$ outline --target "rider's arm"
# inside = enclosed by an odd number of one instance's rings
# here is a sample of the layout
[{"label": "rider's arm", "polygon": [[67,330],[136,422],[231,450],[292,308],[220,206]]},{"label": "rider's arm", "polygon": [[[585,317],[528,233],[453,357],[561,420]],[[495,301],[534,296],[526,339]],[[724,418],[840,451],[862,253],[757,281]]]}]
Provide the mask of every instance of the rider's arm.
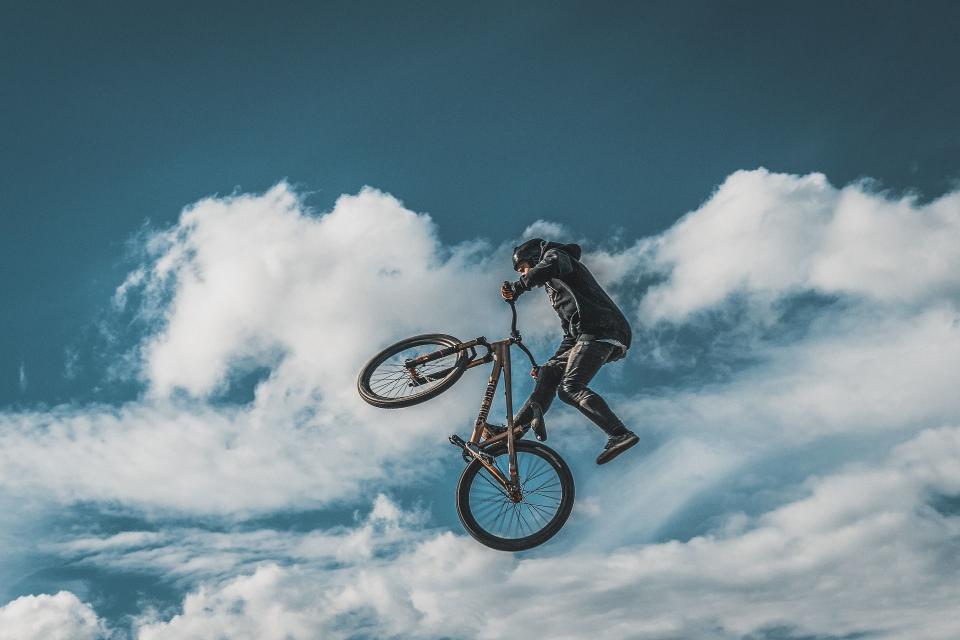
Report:
[{"label": "rider's arm", "polygon": [[541,286],[551,279],[571,272],[573,268],[570,257],[565,253],[552,248],[544,253],[542,259],[525,274],[521,276],[519,281],[525,290],[529,290],[536,286]]}]

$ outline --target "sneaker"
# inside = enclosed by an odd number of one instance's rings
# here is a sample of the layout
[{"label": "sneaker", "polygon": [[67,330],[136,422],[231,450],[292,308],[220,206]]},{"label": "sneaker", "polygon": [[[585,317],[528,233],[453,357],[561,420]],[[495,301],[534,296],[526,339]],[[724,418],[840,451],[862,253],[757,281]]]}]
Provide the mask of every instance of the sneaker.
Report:
[{"label": "sneaker", "polygon": [[601,465],[610,461],[614,458],[639,442],[638,436],[629,430],[622,434],[610,436],[603,450],[596,459],[596,464]]}]

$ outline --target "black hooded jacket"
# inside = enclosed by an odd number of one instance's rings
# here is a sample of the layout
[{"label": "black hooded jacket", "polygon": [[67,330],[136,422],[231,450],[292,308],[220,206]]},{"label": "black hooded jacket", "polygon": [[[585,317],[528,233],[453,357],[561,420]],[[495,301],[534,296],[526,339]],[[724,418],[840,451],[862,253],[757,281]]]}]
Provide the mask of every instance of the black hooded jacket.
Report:
[{"label": "black hooded jacket", "polygon": [[579,260],[582,251],[579,245],[548,242],[544,245],[539,262],[520,278],[519,283],[523,290],[530,290],[536,286],[545,286],[553,306],[560,318],[564,334],[563,340],[556,354],[559,355],[573,347],[578,340],[614,339],[629,347],[632,335],[630,326],[623,313],[600,286],[590,272]]}]

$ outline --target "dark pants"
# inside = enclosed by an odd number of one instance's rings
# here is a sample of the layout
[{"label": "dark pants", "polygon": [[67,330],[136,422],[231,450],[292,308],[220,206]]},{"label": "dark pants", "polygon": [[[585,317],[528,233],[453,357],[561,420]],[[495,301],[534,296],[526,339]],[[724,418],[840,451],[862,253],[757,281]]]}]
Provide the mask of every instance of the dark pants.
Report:
[{"label": "dark pants", "polygon": [[626,428],[601,397],[586,385],[619,347],[609,343],[592,341],[578,343],[571,349],[550,359],[540,367],[536,385],[531,395],[515,416],[515,424],[525,424],[534,417],[532,403],[539,404],[543,413],[547,412],[555,395],[568,404],[576,408],[609,436],[624,432]]}]

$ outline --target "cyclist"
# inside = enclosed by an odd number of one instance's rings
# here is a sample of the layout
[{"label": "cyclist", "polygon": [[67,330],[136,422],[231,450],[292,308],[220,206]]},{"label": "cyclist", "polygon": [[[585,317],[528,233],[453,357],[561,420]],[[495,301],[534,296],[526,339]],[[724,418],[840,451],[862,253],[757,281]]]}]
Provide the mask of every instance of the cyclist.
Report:
[{"label": "cyclist", "polygon": [[557,352],[533,374],[537,381],[531,396],[517,413],[514,423],[531,427],[539,441],[547,439],[543,415],[549,408],[555,395],[576,408],[608,435],[608,441],[596,460],[597,464],[605,464],[638,442],[638,436],[630,431],[611,410],[605,401],[587,385],[604,364],[624,357],[631,341],[631,329],[624,315],[580,261],[581,249],[578,244],[562,244],[534,238],[522,243],[513,250],[513,268],[522,275],[516,282],[503,284],[501,294],[506,301],[515,300],[524,292],[538,286],[544,286],[560,319],[564,335]]}]

